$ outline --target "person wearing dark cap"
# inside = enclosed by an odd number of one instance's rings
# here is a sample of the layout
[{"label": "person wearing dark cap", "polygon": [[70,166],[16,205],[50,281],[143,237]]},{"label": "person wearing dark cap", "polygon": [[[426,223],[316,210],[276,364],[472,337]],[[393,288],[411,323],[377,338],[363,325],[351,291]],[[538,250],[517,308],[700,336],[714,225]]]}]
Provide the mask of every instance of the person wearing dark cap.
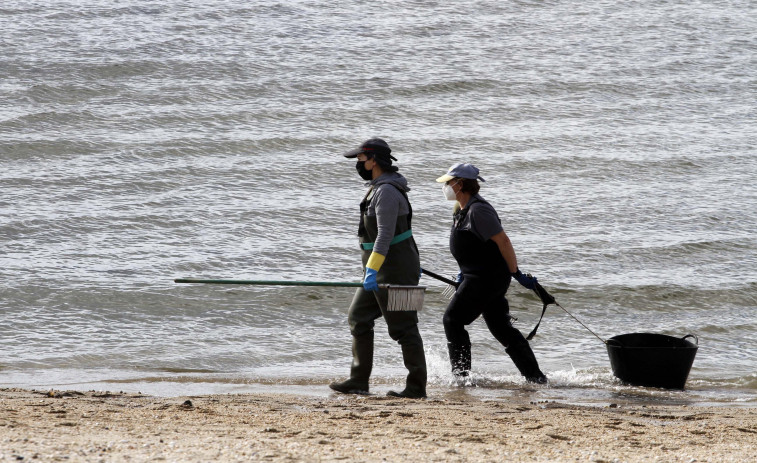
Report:
[{"label": "person wearing dark cap", "polygon": [[437,182],[444,183],[443,189],[446,199],[459,201],[459,207],[454,216],[450,239],[450,249],[460,268],[459,285],[444,314],[443,322],[453,374],[460,379],[466,379],[471,369],[471,345],[469,335],[465,327],[482,315],[490,332],[504,347],[518,369],[527,381],[542,384],[547,382],[547,378],[541,370],[528,342],[519,330],[512,326],[508,302],[505,296],[512,278],[528,289],[534,289],[537,279],[520,272],[513,246],[503,229],[497,213],[493,207],[479,195],[479,181],[485,182],[479,175],[479,169],[471,164],[461,163],[452,166],[445,175],[438,178]]},{"label": "person wearing dark cap", "polygon": [[391,162],[397,160],[391,153],[389,145],[381,138],[373,138],[362,143],[359,147],[344,154],[348,158],[357,158],[356,169],[361,178],[368,181],[369,188],[360,205],[361,216],[358,229],[358,234],[364,270],[363,288],[357,289],[349,309],[348,319],[353,341],[352,345],[353,357],[349,380],[330,384],[330,388],[341,393],[368,394],[369,380],[372,368],[374,344],[374,321],[383,315],[390,337],[400,344],[405,366],[408,370],[405,389],[400,392],[389,391],[389,396],[412,398],[426,398],[427,371],[423,343],[418,327],[417,311],[387,311],[388,295],[387,289],[379,288],[378,284],[417,285],[420,277],[419,253],[411,229],[412,210],[407,194],[409,190],[406,179]]}]

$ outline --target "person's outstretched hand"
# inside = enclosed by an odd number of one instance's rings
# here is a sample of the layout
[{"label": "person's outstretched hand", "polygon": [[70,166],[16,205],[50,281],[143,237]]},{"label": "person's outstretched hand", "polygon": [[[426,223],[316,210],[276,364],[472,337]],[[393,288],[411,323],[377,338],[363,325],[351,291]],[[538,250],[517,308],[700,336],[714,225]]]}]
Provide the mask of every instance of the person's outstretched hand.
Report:
[{"label": "person's outstretched hand", "polygon": [[537,283],[537,278],[532,276],[529,274],[524,274],[518,269],[512,275],[518,282],[520,284],[524,287],[531,290],[535,290]]}]

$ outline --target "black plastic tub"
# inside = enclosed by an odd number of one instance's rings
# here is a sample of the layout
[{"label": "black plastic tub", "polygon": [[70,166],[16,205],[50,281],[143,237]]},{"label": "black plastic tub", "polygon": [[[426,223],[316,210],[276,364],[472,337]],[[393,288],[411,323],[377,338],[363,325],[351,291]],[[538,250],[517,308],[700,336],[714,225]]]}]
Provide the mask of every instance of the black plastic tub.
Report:
[{"label": "black plastic tub", "polygon": [[[698,340],[695,336],[690,334],[680,338],[665,335],[649,333],[632,333],[616,336],[608,339],[606,344],[612,369],[615,376],[625,383],[637,386],[653,387],[683,390],[698,349]],[[690,336],[696,340],[696,344],[687,340]]]}]

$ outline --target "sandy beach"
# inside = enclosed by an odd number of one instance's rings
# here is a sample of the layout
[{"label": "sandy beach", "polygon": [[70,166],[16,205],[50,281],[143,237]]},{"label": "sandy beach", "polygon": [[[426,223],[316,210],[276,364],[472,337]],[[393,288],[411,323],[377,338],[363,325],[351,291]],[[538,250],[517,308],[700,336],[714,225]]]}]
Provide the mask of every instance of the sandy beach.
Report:
[{"label": "sandy beach", "polygon": [[5,461],[465,461],[588,461],[601,462],[624,461],[716,462],[727,461],[751,461],[757,453],[757,408],[619,405],[588,407],[549,402],[543,403],[463,400],[445,397],[417,401],[375,396],[343,396],[311,397],[282,394],[215,395],[165,398],[125,393],[0,389],[0,460]]}]

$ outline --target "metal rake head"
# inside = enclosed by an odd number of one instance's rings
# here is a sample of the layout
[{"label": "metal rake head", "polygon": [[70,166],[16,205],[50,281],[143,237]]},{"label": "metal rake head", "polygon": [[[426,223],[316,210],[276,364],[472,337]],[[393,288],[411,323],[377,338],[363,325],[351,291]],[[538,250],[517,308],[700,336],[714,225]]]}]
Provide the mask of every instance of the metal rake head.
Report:
[{"label": "metal rake head", "polygon": [[442,294],[445,298],[450,299],[453,297],[455,293],[457,288],[455,286],[451,285],[447,285],[447,286],[442,292]]}]

